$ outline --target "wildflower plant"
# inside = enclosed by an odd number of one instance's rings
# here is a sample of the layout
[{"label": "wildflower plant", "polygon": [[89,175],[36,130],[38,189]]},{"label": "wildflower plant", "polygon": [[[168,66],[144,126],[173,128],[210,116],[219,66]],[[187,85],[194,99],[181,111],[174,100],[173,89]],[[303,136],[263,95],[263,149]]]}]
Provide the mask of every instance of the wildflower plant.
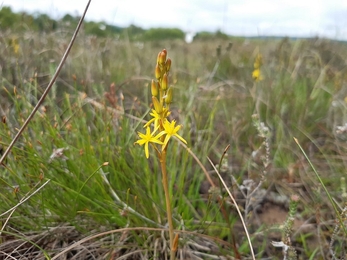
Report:
[{"label": "wildflower plant", "polygon": [[261,54],[257,54],[257,55],[254,62],[254,69],[252,73],[252,77],[255,82],[259,82],[259,81],[263,80],[263,77],[260,68],[261,70],[262,62],[262,56]]},{"label": "wildflower plant", "polygon": [[144,145],[145,155],[148,160],[150,155],[149,151],[149,147],[152,147],[155,151],[161,166],[162,178],[162,182],[164,190],[166,203],[166,208],[169,227],[170,245],[171,252],[170,259],[175,259],[175,252],[177,249],[178,235],[174,236],[174,230],[171,209],[171,201],[168,186],[168,179],[166,165],[167,150],[170,140],[175,137],[184,143],[187,143],[185,139],[181,137],[178,133],[182,125],[177,125],[175,120],[170,121],[168,117],[170,114],[170,105],[173,99],[173,91],[172,87],[169,87],[168,81],[168,77],[171,66],[171,59],[167,57],[167,52],[164,48],[158,55],[155,70],[155,76],[156,80],[152,80],[151,85],[151,89],[153,109],[150,114],[151,118],[144,126],[146,133],[138,132],[140,139],[135,142],[135,144]]}]

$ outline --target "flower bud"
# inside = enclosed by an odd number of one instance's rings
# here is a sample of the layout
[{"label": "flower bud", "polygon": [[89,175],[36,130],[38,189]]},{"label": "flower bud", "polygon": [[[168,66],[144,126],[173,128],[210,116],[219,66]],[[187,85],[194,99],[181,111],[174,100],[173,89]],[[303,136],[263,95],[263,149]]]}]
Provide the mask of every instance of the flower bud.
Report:
[{"label": "flower bud", "polygon": [[169,88],[166,94],[165,103],[169,105],[170,104],[172,103],[173,92],[172,91],[172,87],[169,87]]},{"label": "flower bud", "polygon": [[160,65],[165,64],[167,53],[167,52],[165,49],[159,53],[158,58],[158,62]]},{"label": "flower bud", "polygon": [[162,80],[161,89],[165,91],[167,89],[168,85],[168,78],[166,72],[163,76]]},{"label": "flower bud", "polygon": [[151,85],[151,92],[152,96],[157,96],[158,94],[158,85],[154,82],[156,81],[152,80]]},{"label": "flower bud", "polygon": [[160,60],[161,51],[160,53],[159,51],[157,58],[157,64],[159,64]]},{"label": "flower bud", "polygon": [[169,71],[171,67],[171,60],[169,57],[166,61],[165,65],[166,69],[166,72],[170,72]]},{"label": "flower bud", "polygon": [[159,101],[158,100],[155,96],[152,96],[152,100],[154,107],[155,111],[159,114],[161,114],[163,112],[163,108]]},{"label": "flower bud", "polygon": [[159,79],[161,75],[161,71],[158,64],[157,63],[155,70],[155,75],[156,79]]}]

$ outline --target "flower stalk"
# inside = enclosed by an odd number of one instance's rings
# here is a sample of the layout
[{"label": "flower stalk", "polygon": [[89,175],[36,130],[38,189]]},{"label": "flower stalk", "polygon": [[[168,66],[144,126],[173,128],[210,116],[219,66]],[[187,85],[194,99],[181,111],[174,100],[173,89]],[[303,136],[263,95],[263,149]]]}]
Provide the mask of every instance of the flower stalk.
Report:
[{"label": "flower stalk", "polygon": [[171,206],[171,202],[168,185],[167,171],[166,166],[166,149],[163,150],[161,154],[160,159],[159,157],[161,167],[162,175],[162,183],[164,191],[166,204],[166,208],[168,221],[169,229],[170,249],[171,250],[170,259],[175,259],[175,254],[176,250],[174,247],[174,229],[172,217]]},{"label": "flower stalk", "polygon": [[152,117],[144,126],[146,129],[146,134],[139,132],[138,134],[140,139],[135,142],[135,144],[144,145],[146,158],[149,159],[149,143],[155,150],[161,167],[162,181],[165,197],[166,209],[169,228],[170,248],[170,259],[174,260],[178,245],[179,236],[174,234],[174,227],[172,217],[171,200],[169,190],[169,181],[166,162],[167,160],[167,150],[171,137],[175,137],[186,144],[186,140],[179,135],[178,132],[182,125],[177,125],[175,120],[170,121],[168,117],[170,114],[170,105],[173,100],[173,89],[169,85],[169,73],[171,66],[171,59],[167,57],[167,52],[164,48],[158,55],[154,73],[156,80],[152,80],[151,85],[151,89],[153,109],[150,114]]}]

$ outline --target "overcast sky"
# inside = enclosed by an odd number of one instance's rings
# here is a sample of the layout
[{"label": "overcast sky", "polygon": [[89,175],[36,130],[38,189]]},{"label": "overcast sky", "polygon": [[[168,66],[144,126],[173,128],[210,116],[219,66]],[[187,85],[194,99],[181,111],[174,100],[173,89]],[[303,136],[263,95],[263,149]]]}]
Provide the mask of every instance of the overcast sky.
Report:
[{"label": "overcast sky", "polygon": [[[260,36],[269,35],[302,37],[319,36],[347,40],[347,0],[293,0],[287,1],[277,0],[167,0],[92,0],[86,18],[88,20],[103,21],[119,26],[126,26],[133,24],[147,29],[153,27],[177,27],[187,32],[208,31],[220,30],[230,35],[251,36]],[[61,18],[64,14],[81,15],[88,1],[84,0],[0,0],[0,6],[10,6],[15,11],[25,11],[30,12],[38,11],[48,14],[54,18]]]}]

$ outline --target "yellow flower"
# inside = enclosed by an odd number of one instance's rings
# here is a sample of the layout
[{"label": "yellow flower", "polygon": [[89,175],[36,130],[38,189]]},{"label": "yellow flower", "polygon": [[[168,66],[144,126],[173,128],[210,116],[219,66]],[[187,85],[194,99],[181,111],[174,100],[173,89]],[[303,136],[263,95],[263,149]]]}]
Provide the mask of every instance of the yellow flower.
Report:
[{"label": "yellow flower", "polygon": [[145,145],[145,153],[147,160],[149,157],[149,152],[148,145],[150,142],[153,143],[157,143],[161,145],[164,143],[159,140],[159,137],[163,135],[162,133],[157,134],[159,135],[153,136],[153,134],[157,129],[154,130],[152,134],[148,125],[146,129],[146,134],[145,134],[138,132],[138,134],[140,138],[139,140],[134,143],[136,143],[142,146],[143,145]]},{"label": "yellow flower", "polygon": [[263,63],[262,60],[262,55],[258,53],[255,59],[254,65],[254,69],[252,73],[252,76],[253,80],[257,82],[263,80],[263,79],[260,69]]},{"label": "yellow flower", "polygon": [[20,45],[19,47],[18,40],[15,38],[14,37],[11,41],[11,47],[13,48],[13,52],[17,55],[19,52]]},{"label": "yellow flower", "polygon": [[153,117],[143,126],[146,127],[150,126],[151,123],[154,123],[154,129],[157,129],[159,125],[159,123],[160,121],[162,125],[167,119],[166,119],[170,112],[166,109],[168,108],[164,108],[162,113],[160,114],[159,114],[153,109],[152,108],[152,113],[149,114]]},{"label": "yellow flower", "polygon": [[167,120],[163,123],[164,130],[158,135],[162,135],[162,133],[166,134],[162,148],[162,150],[164,150],[169,140],[172,136],[176,136],[179,139],[186,144],[187,144],[186,140],[184,139],[179,135],[176,133],[180,130],[181,126],[182,125],[175,126],[176,122],[174,119],[171,123]]},{"label": "yellow flower", "polygon": [[263,78],[261,74],[260,69],[255,69],[252,73],[252,78],[257,82],[263,80]]}]

